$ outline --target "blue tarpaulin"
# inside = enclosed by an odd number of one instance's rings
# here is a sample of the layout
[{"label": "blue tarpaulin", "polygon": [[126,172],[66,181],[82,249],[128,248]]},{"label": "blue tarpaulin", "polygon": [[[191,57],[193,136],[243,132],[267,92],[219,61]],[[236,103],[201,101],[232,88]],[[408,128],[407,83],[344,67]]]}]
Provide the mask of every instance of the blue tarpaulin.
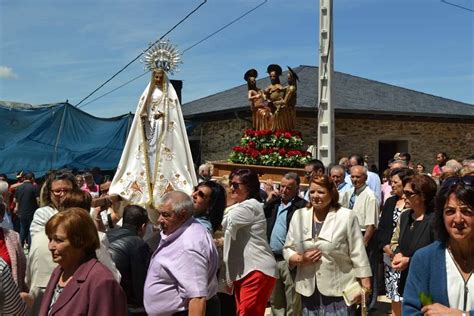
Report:
[{"label": "blue tarpaulin", "polygon": [[36,177],[41,177],[50,169],[68,168],[82,170],[86,168],[98,167],[104,170],[111,170],[115,169],[119,161],[133,117],[132,114],[107,119],[94,117],[76,108],[68,103],[59,103],[57,104],[29,109],[18,109],[0,105],[0,173],[5,173],[12,179],[20,169],[34,172]]}]

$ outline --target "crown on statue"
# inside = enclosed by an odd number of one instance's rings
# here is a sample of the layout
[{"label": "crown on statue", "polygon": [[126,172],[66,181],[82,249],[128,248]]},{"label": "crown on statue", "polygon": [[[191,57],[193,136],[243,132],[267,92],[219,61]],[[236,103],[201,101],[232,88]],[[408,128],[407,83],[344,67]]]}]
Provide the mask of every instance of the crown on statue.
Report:
[{"label": "crown on statue", "polygon": [[161,40],[146,51],[144,58],[142,61],[150,71],[153,71],[161,69],[168,73],[174,74],[174,71],[178,71],[178,64],[182,64],[181,58],[181,54],[175,46],[171,44],[169,40]]}]

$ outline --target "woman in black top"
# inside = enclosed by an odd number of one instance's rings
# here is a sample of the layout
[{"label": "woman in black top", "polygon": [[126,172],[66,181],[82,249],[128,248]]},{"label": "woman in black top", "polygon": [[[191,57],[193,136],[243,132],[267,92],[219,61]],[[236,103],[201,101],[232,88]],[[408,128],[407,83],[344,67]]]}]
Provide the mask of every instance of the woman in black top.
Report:
[{"label": "woman in black top", "polygon": [[402,297],[409,266],[409,262],[415,251],[430,244],[435,240],[433,230],[432,221],[434,206],[434,200],[437,190],[437,186],[434,180],[430,177],[426,175],[417,175],[404,179],[403,186],[404,184],[403,196],[407,207],[412,209],[402,213],[397,231],[399,231],[398,244],[392,239],[393,250],[395,254],[392,261],[392,268],[401,272],[400,282],[398,288],[400,294]]}]

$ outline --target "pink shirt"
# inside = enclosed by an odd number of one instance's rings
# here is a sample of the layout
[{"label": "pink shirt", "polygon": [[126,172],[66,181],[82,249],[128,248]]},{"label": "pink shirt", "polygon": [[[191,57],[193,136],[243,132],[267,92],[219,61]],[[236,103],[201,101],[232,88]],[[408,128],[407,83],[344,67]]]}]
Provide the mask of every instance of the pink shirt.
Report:
[{"label": "pink shirt", "polygon": [[161,240],[159,246],[152,256],[144,287],[144,306],[148,315],[153,316],[170,315],[177,312],[187,310],[189,299],[197,297],[203,297],[212,298],[217,292],[218,284],[216,275],[218,267],[218,254],[211,235],[202,225],[191,217],[174,232],[169,235],[161,234]]}]

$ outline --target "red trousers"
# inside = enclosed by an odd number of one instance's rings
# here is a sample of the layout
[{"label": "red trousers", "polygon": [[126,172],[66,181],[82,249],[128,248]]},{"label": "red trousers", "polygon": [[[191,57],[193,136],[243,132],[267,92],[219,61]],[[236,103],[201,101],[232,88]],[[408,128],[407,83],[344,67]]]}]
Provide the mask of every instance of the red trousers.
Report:
[{"label": "red trousers", "polygon": [[267,303],[270,297],[276,282],[275,278],[266,275],[259,271],[253,271],[241,279],[234,282],[234,293],[236,302],[237,314],[239,316],[264,316]]}]

